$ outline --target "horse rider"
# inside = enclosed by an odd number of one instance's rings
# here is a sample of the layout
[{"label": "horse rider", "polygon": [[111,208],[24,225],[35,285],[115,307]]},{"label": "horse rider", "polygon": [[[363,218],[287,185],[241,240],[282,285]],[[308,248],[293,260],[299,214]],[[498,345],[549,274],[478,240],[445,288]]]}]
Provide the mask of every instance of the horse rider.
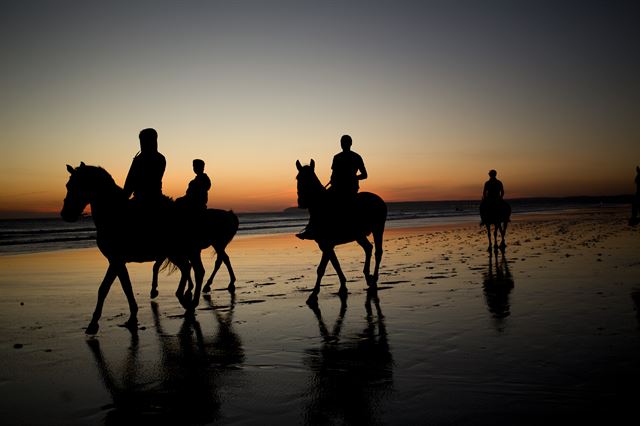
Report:
[{"label": "horse rider", "polygon": [[186,195],[177,199],[176,203],[195,211],[202,211],[207,209],[208,196],[208,192],[211,187],[211,182],[209,176],[204,172],[205,166],[205,162],[200,159],[194,159],[192,163],[194,172],[197,176],[189,182],[186,192]]},{"label": "horse rider", "polygon": [[133,193],[133,199],[144,207],[151,207],[158,204],[162,197],[162,179],[166,166],[166,159],[158,150],[158,145],[157,141],[158,135],[155,129],[149,128],[142,130],[139,134],[140,150],[133,160],[126,178],[124,188],[125,195],[128,200]]},{"label": "horse rider", "polygon": [[[367,178],[368,176],[362,157],[351,149],[352,143],[352,138],[348,135],[343,135],[340,140],[342,151],[334,156],[331,168],[332,170],[329,192],[332,196],[333,204],[339,206],[340,210],[336,213],[343,216],[345,211],[350,211],[359,189],[359,181]],[[314,226],[310,220],[304,230],[296,235],[300,239],[315,239]]]},{"label": "horse rider", "polygon": [[350,200],[354,199],[359,189],[359,181],[367,179],[368,175],[362,157],[351,149],[352,143],[352,138],[348,135],[343,135],[340,140],[342,151],[334,156],[332,164],[331,186],[330,189],[338,198],[343,199]]},{"label": "horse rider", "polygon": [[487,201],[491,203],[497,203],[503,199],[504,193],[504,188],[502,182],[496,178],[497,174],[496,170],[490,170],[489,173],[490,179],[484,183],[483,195],[482,199]]},{"label": "horse rider", "polygon": [[504,194],[504,188],[502,182],[496,178],[497,174],[496,170],[491,169],[488,173],[490,177],[484,184],[481,206],[481,209],[486,213],[490,209],[494,209],[498,207],[502,203]]}]

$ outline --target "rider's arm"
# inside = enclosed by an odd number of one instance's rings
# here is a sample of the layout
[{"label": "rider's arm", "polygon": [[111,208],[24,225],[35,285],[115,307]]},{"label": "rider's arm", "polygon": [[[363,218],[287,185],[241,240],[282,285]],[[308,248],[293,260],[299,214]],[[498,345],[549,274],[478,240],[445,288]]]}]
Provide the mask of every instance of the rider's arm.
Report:
[{"label": "rider's arm", "polygon": [[367,179],[368,175],[363,161],[361,160],[359,165],[358,167],[358,171],[360,171],[360,174],[355,177],[359,180],[362,180]]},{"label": "rider's arm", "polygon": [[129,199],[133,193],[134,189],[135,182],[135,168],[136,158],[134,157],[127,176],[125,181],[124,188],[125,198]]}]

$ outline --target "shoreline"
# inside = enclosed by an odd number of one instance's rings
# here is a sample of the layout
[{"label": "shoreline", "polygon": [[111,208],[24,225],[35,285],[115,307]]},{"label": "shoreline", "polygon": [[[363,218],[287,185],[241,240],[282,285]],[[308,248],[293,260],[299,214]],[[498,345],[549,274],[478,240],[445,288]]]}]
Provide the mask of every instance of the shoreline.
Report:
[{"label": "shoreline", "polygon": [[[400,218],[387,221],[387,226],[385,230],[385,235],[396,230],[437,230],[469,225],[480,222],[479,215],[462,215],[460,216],[453,216],[433,217],[417,219],[404,219]],[[621,205],[613,205],[601,207],[589,207],[569,208],[557,210],[544,210],[522,213],[514,213],[509,224],[530,220],[560,219],[582,214],[592,214],[605,212],[619,214],[630,209],[630,207]],[[13,252],[0,252],[0,260],[4,257],[25,256],[50,252],[84,250],[97,248],[93,239],[91,247],[49,248],[43,248],[30,251],[27,247],[23,251]],[[283,238],[294,235],[300,230],[298,229],[259,233],[238,233],[230,243],[230,246],[241,240],[257,238],[279,236]],[[419,224],[410,222],[420,222]]]}]

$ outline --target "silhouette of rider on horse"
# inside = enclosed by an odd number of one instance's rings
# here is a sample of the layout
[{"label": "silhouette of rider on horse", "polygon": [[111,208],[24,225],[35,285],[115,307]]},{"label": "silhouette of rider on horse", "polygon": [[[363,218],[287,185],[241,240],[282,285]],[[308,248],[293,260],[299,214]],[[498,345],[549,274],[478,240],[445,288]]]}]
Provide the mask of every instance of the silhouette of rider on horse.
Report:
[{"label": "silhouette of rider on horse", "polygon": [[151,128],[147,128],[142,130],[139,134],[140,146],[140,150],[133,160],[131,165],[125,183],[124,188],[125,195],[128,200],[133,193],[133,199],[136,205],[146,210],[158,205],[163,198],[162,191],[162,179],[166,166],[166,159],[158,150],[158,145],[157,140],[158,136],[157,131]]},{"label": "silhouette of rider on horse", "polygon": [[484,186],[482,199],[480,209],[481,209],[482,225],[484,224],[484,217],[493,214],[498,214],[504,203],[503,197],[504,195],[504,188],[502,182],[496,178],[497,174],[496,170],[490,170],[489,173],[490,179],[485,182]]},{"label": "silhouette of rider on horse", "polygon": [[[332,205],[336,208],[334,212],[336,216],[349,216],[353,209],[354,204],[359,188],[359,181],[367,178],[368,176],[362,157],[351,149],[352,143],[352,138],[348,135],[343,135],[340,140],[342,151],[334,156],[332,164],[332,172],[329,190]],[[296,235],[299,239],[315,239],[314,223],[310,220],[304,230]]]},{"label": "silhouette of rider on horse", "polygon": [[207,209],[208,196],[208,192],[211,187],[211,181],[207,174],[204,172],[205,166],[205,162],[200,159],[193,159],[193,170],[196,175],[189,183],[186,191],[186,195],[177,199],[176,203],[179,207],[187,209],[194,212],[200,212]]}]

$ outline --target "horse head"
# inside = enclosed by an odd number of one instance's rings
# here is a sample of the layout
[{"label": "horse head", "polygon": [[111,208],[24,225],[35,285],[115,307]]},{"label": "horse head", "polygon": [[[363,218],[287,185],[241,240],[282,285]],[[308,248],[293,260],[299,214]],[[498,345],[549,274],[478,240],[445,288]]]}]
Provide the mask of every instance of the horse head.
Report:
[{"label": "horse head", "polygon": [[92,166],[88,166],[81,162],[80,166],[74,169],[71,165],[67,165],[67,170],[70,174],[69,180],[66,185],[67,192],[61,212],[61,216],[65,221],[72,222],[76,221],[81,215],[87,205],[95,201],[96,195],[106,186],[116,186],[110,175],[103,168]]},{"label": "horse head", "polygon": [[298,207],[301,208],[309,208],[309,206],[313,204],[318,195],[325,190],[322,184],[315,173],[315,163],[312,158],[309,165],[302,165],[298,159],[296,162],[296,166],[298,170],[298,173],[296,177],[297,183]]}]

